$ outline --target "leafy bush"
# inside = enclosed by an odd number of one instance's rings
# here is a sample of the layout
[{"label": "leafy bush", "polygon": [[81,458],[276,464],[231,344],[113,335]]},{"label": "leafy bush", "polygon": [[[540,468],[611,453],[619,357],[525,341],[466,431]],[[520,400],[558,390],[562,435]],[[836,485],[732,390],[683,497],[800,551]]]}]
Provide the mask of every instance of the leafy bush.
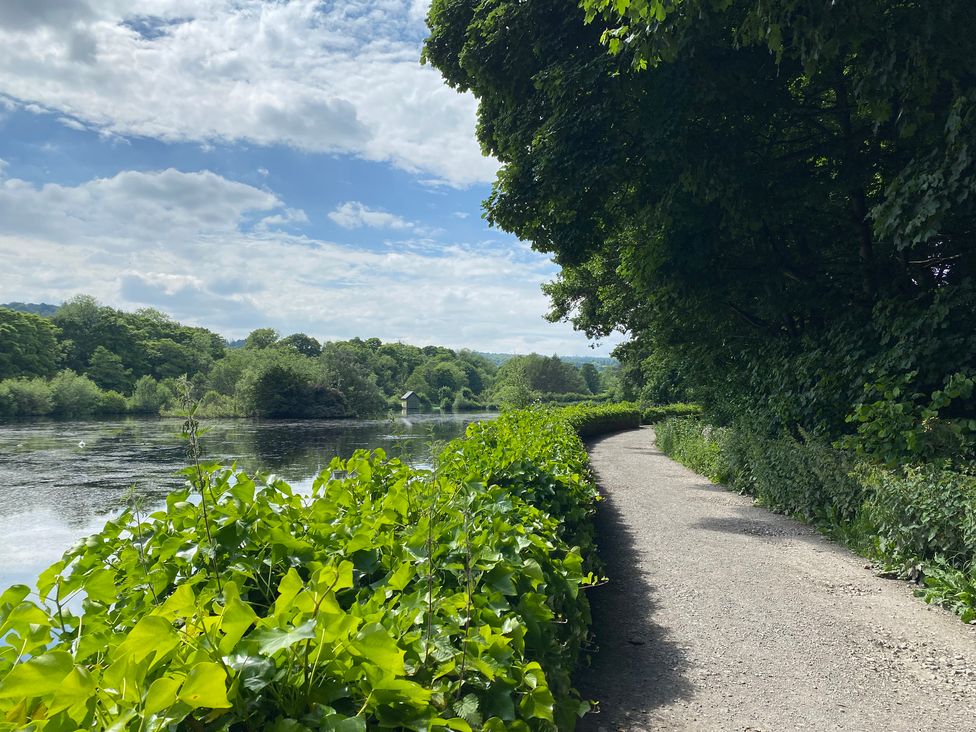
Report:
[{"label": "leafy bush", "polygon": [[699,405],[686,403],[672,403],[670,404],[646,406],[642,408],[642,422],[646,424],[653,424],[671,417],[698,417],[702,416],[702,409]]},{"label": "leafy bush", "polygon": [[37,378],[33,379],[14,379],[4,381],[6,397],[10,406],[4,410],[10,412],[12,417],[46,416],[52,412],[54,407],[53,397],[50,385],[44,379]]},{"label": "leafy bush", "polygon": [[15,411],[16,407],[9,387],[5,381],[0,381],[0,421],[8,421],[13,419],[17,416]]},{"label": "leafy bush", "polygon": [[561,416],[569,422],[581,437],[595,436],[603,433],[636,428],[640,426],[641,413],[636,405],[627,403],[604,405],[581,404],[563,408],[557,411]]},{"label": "leafy bush", "polygon": [[474,395],[469,389],[465,388],[456,395],[451,405],[451,409],[456,412],[461,411],[474,411],[483,410],[486,408],[484,404],[476,399]]},{"label": "leafy bush", "polygon": [[723,434],[699,420],[691,418],[669,418],[655,428],[657,446],[665,453],[699,473],[716,482],[724,482],[728,478],[718,439]]},{"label": "leafy bush", "polygon": [[81,376],[70,370],[64,370],[55,376],[50,383],[53,406],[53,413],[65,417],[75,417],[92,415],[98,411],[101,401],[102,393],[96,384],[85,376]]},{"label": "leafy bush", "polygon": [[[360,451],[347,461],[335,460],[314,482],[310,496],[296,495],[287,484],[271,477],[252,477],[211,464],[185,470],[190,486],[167,497],[165,508],[148,515],[135,505],[98,534],[76,545],[38,579],[39,602],[29,601],[30,588],[18,584],[0,596],[0,623],[5,643],[0,653],[0,709],[7,721],[1,728],[154,730],[175,729],[367,730],[382,727],[421,730],[571,730],[583,708],[569,681],[590,617],[583,587],[592,581],[592,512],[597,496],[583,447],[565,415],[543,410],[505,414],[495,421],[470,425],[465,438],[447,444],[434,471],[413,469],[381,453]],[[82,591],[87,597],[79,606],[68,601]]]},{"label": "leafy bush", "polygon": [[151,376],[146,375],[138,379],[135,384],[132,395],[129,399],[129,408],[131,412],[149,414],[159,414],[162,409],[170,404],[174,399],[173,392],[167,387],[160,384]]},{"label": "leafy bush", "polygon": [[950,375],[941,389],[929,394],[920,393],[912,386],[919,373],[914,371],[895,378],[888,378],[864,385],[864,393],[847,420],[858,424],[857,436],[845,436],[841,444],[859,454],[879,459],[892,467],[906,461],[929,461],[941,458],[962,462],[976,458],[976,418],[972,418],[976,402],[974,391],[976,379],[961,372]]},{"label": "leafy bush", "polygon": [[101,394],[99,401],[98,412],[102,414],[115,415],[124,414],[127,410],[127,401],[125,396],[115,391],[106,391]]},{"label": "leafy bush", "polygon": [[976,560],[976,478],[931,465],[919,467],[910,467],[898,472],[876,468],[864,468],[858,475],[870,492],[871,500],[867,508],[878,537],[879,551],[884,556],[911,564],[921,561],[940,560],[958,569],[973,567]]}]

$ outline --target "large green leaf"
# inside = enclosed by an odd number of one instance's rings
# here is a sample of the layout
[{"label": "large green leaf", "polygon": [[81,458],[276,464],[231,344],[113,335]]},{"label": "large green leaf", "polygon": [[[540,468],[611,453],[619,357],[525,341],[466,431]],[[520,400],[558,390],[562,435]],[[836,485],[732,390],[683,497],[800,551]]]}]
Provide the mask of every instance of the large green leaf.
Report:
[{"label": "large green leaf", "polygon": [[211,662],[201,662],[192,667],[178,695],[178,699],[192,708],[207,708],[218,709],[232,707],[228,700],[226,684],[227,677],[225,671],[219,664]]},{"label": "large green leaf", "polygon": [[54,651],[31,659],[15,667],[0,684],[0,698],[25,698],[46,696],[59,688],[64,680],[74,670],[74,661],[69,653],[62,651]]}]

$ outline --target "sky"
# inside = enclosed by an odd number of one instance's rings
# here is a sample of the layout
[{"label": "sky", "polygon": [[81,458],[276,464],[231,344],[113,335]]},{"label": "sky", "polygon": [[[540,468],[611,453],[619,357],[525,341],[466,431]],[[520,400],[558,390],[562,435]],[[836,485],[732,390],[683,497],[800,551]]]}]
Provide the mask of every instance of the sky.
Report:
[{"label": "sky", "polygon": [[482,220],[482,206],[499,163],[482,155],[474,134],[476,101],[445,86],[436,70],[419,64],[428,0],[1,0],[0,5],[0,226],[0,301],[60,302],[82,292],[118,309],[157,308],[186,323],[208,327],[234,339],[265,325],[328,340],[358,336],[490,351],[606,355],[620,338],[593,343],[564,323],[545,322],[548,302],[539,287],[559,271],[548,258]]}]

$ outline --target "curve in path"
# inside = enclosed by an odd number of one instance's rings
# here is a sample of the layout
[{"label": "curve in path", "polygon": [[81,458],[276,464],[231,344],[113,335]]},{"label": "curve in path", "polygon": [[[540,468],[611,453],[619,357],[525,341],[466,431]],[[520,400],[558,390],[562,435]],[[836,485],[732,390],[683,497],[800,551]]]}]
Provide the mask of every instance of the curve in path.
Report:
[{"label": "curve in path", "polygon": [[654,446],[652,430],[644,429],[602,437],[590,444],[591,461],[604,497],[597,514],[598,543],[611,583],[589,591],[598,650],[576,680],[583,697],[600,700],[601,712],[584,717],[580,730],[859,730],[976,730],[976,628],[913,597],[907,584],[878,578],[866,567],[864,559],[821,537],[810,527],[754,506],[751,499],[726,491],[667,458]]}]

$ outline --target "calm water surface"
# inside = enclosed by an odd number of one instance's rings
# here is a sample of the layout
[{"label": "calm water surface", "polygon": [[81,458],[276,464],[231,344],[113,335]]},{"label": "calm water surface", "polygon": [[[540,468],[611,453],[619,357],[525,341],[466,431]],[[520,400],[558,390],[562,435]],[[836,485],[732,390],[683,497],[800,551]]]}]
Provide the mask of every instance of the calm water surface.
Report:
[{"label": "calm water surface", "polygon": [[[0,589],[18,582],[31,585],[40,571],[56,560],[76,539],[99,530],[107,519],[121,510],[120,498],[131,485],[152,503],[161,503],[166,494],[184,484],[177,472],[186,465],[184,442],[179,438],[180,419],[128,419],[121,421],[34,422],[0,427]],[[356,450],[381,447],[389,454],[416,465],[429,462],[432,443],[459,437],[468,423],[495,415],[466,414],[462,415],[413,415],[392,420],[281,421],[205,420],[209,431],[202,439],[205,458],[238,464],[241,469],[273,471],[299,489],[310,487],[315,476],[336,456],[347,458]]]}]

